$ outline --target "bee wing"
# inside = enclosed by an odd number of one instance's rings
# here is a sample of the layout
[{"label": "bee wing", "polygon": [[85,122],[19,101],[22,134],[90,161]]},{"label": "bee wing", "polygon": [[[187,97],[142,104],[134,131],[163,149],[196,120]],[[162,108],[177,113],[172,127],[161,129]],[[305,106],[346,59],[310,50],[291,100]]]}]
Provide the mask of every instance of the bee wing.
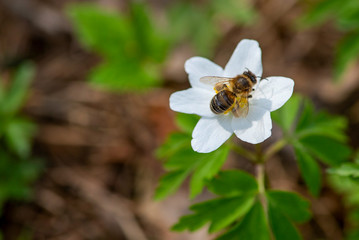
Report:
[{"label": "bee wing", "polygon": [[232,80],[234,79],[232,78],[227,77],[211,76],[205,76],[200,78],[200,82],[210,85],[214,85],[213,86],[219,83],[223,83],[223,84],[227,83]]},{"label": "bee wing", "polygon": [[238,118],[241,117],[245,117],[247,116],[249,111],[248,94],[243,94],[238,98],[237,99],[235,105],[232,109],[232,112],[234,116]]}]

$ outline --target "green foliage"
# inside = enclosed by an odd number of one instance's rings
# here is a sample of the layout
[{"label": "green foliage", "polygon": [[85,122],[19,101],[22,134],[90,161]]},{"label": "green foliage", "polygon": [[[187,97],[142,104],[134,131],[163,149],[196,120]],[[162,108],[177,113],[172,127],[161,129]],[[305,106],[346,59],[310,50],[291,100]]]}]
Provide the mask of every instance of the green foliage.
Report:
[{"label": "green foliage", "polygon": [[37,177],[41,167],[39,161],[30,158],[31,148],[31,141],[35,131],[35,125],[29,120],[19,115],[19,113],[26,99],[30,83],[34,73],[34,66],[29,63],[25,63],[18,68],[14,73],[9,81],[6,85],[0,78],[0,120],[1,118],[0,132],[0,210],[6,201],[13,200],[22,200],[31,197],[31,189],[28,185],[32,184]]},{"label": "green foliage", "polygon": [[[41,167],[40,161],[32,159],[33,160],[25,159],[16,159],[10,154],[0,150],[0,176],[1,180],[0,185],[0,209],[6,201],[11,200],[21,200],[28,199],[31,195],[31,188],[28,186],[33,183],[36,179],[42,166]],[[8,170],[11,169],[11,171]]]},{"label": "green foliage", "polygon": [[330,178],[330,182],[333,188],[338,192],[343,195],[344,202],[347,209],[347,213],[345,221],[345,234],[346,232],[345,240],[353,240],[358,239],[359,233],[359,170],[359,159],[357,155],[353,162],[344,163],[338,167],[329,169],[328,171]]},{"label": "green foliage", "polygon": [[157,156],[166,160],[164,164],[165,169],[169,171],[161,179],[155,193],[155,199],[162,199],[175,192],[184,180],[192,173],[190,184],[190,197],[193,198],[201,193],[206,181],[212,178],[217,174],[226,159],[229,152],[229,147],[225,146],[220,147],[218,150],[207,154],[198,153],[193,151],[191,145],[191,133],[198,119],[198,117],[194,115],[189,115],[179,114],[176,121],[179,122],[181,127],[186,132],[178,133],[174,133],[169,136],[167,140],[157,151]]},{"label": "green foliage", "polygon": [[307,186],[312,194],[316,196],[319,194],[321,182],[321,174],[319,165],[315,160],[317,159],[331,166],[337,166],[348,159],[351,153],[350,149],[346,143],[345,129],[347,124],[345,119],[342,117],[333,116],[323,111],[316,112],[311,102],[302,98],[298,95],[294,95],[283,107],[272,114],[274,120],[283,130],[285,137],[294,148],[301,173]]},{"label": "green foliage", "polygon": [[300,19],[300,25],[306,27],[312,27],[320,24],[328,20],[334,21],[339,29],[343,31],[345,34],[344,38],[340,41],[337,47],[334,68],[334,79],[339,80],[352,61],[358,59],[359,53],[359,2],[356,0],[348,0],[344,1],[338,0],[321,0],[312,6]]},{"label": "green foliage", "polygon": [[91,71],[89,78],[91,82],[99,86],[109,90],[123,91],[147,89],[156,85],[159,83],[160,69],[161,64],[166,58],[168,47],[168,40],[159,30],[154,24],[149,11],[144,3],[138,1],[134,1],[129,4],[129,13],[127,14],[114,12],[89,3],[84,3],[72,5],[68,8],[68,13],[70,17],[80,41],[89,49],[99,54],[103,57],[103,63]]},{"label": "green foliage", "polygon": [[[190,195],[192,199],[199,194],[202,190],[206,181],[214,176],[220,169],[227,157],[229,149],[226,145],[211,153],[205,154],[197,153],[193,151],[190,144],[191,140],[191,135],[182,134],[171,135],[168,141],[177,141],[175,140],[184,141],[173,150],[173,148],[167,149],[162,148],[159,152],[165,153],[168,157],[164,165],[165,169],[170,171],[162,177],[157,188],[155,196],[156,199],[162,199],[173,193],[185,179],[188,176],[192,173],[192,177],[190,183]],[[171,145],[167,143],[163,146]],[[186,141],[182,140],[186,137]]]},{"label": "green foliage", "polygon": [[205,4],[197,5],[190,1],[178,1],[168,10],[169,28],[169,35],[172,36],[171,43],[176,44],[185,40],[190,41],[193,46],[200,55],[205,56],[212,54],[212,51],[221,34],[220,27],[217,16],[220,16],[221,19],[225,19],[240,24],[250,24],[256,19],[256,13],[248,1],[242,0],[226,0],[220,1],[214,0],[210,0]]},{"label": "green foliage", "polygon": [[288,192],[271,190],[273,191],[267,191],[269,221],[273,234],[277,240],[296,239],[302,239],[300,235],[292,222],[299,222],[299,223],[307,221],[311,216],[309,208],[309,202],[298,195],[294,193]]}]

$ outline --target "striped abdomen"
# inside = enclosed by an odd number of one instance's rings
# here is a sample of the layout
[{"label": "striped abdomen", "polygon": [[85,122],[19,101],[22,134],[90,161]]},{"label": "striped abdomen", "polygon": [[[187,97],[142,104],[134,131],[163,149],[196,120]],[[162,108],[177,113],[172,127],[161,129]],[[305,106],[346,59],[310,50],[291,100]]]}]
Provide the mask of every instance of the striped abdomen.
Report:
[{"label": "striped abdomen", "polygon": [[236,96],[233,92],[226,90],[225,90],[218,92],[212,99],[210,105],[210,109],[211,109],[213,113],[218,114],[224,113],[225,112],[231,108],[235,102],[236,98]]}]

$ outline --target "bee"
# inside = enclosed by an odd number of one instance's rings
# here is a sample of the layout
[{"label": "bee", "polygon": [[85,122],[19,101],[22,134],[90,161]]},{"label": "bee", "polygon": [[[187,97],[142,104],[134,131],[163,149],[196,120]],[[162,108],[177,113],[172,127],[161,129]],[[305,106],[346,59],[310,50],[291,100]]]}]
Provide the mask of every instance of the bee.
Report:
[{"label": "bee", "polygon": [[213,113],[218,114],[226,114],[231,111],[235,117],[246,117],[249,111],[249,107],[248,98],[253,97],[249,94],[254,91],[253,87],[257,82],[257,78],[251,71],[247,70],[241,74],[236,76],[232,78],[226,77],[211,76],[207,76],[200,78],[200,81],[206,84],[213,85],[216,92],[216,94],[212,99],[210,103],[210,108]]}]

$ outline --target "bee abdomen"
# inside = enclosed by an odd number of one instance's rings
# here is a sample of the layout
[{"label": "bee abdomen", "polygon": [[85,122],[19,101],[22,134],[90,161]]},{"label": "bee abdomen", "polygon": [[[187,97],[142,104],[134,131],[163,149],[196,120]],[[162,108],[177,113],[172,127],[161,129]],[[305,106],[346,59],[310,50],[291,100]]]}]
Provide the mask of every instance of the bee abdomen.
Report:
[{"label": "bee abdomen", "polygon": [[226,111],[234,104],[235,100],[235,94],[229,91],[225,90],[216,94],[212,99],[210,104],[210,108],[213,113],[218,114],[224,113]]}]

